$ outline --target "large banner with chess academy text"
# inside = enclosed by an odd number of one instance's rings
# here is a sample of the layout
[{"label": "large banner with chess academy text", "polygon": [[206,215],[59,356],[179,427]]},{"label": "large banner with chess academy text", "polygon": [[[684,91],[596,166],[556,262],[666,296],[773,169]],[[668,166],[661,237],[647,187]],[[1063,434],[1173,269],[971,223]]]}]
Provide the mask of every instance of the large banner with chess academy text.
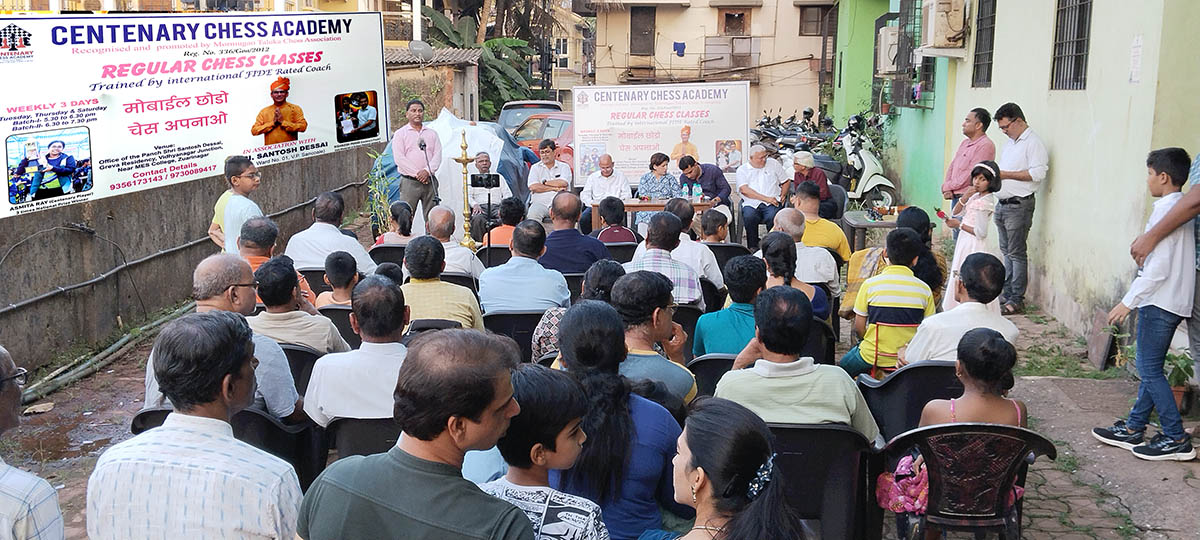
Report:
[{"label": "large banner with chess academy text", "polygon": [[244,155],[260,166],[386,141],[389,133],[380,13],[303,13],[237,13],[233,14],[37,16],[0,18],[0,118],[8,195],[0,205],[0,218],[223,174],[225,159]]}]

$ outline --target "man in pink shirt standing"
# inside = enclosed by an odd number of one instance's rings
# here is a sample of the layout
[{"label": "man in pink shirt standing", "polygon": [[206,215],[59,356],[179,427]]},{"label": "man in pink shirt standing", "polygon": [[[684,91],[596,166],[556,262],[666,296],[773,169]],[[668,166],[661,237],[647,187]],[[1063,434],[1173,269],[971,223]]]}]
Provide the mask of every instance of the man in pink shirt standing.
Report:
[{"label": "man in pink shirt standing", "polygon": [[962,132],[967,138],[960,145],[947,171],[942,188],[944,198],[952,201],[951,207],[953,207],[971,184],[970,172],[975,165],[986,160],[995,160],[995,145],[985,134],[992,120],[988,110],[981,108],[975,108],[968,112],[962,126]]},{"label": "man in pink shirt standing", "polygon": [[423,128],[424,103],[415,99],[408,102],[406,112],[408,123],[396,131],[393,137],[392,147],[393,155],[398,171],[401,176],[400,198],[415,211],[417,207],[417,201],[421,202],[423,215],[427,223],[429,211],[438,204],[436,172],[442,160],[442,151],[439,138],[433,130]]}]

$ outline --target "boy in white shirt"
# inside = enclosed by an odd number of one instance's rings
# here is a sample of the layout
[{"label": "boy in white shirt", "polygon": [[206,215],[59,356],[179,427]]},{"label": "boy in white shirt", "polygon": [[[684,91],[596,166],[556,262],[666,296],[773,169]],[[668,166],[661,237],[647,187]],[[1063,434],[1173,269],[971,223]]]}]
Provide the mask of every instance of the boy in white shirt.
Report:
[{"label": "boy in white shirt", "polygon": [[[1171,339],[1179,323],[1191,314],[1195,281],[1192,273],[1195,257],[1194,228],[1186,225],[1178,228],[1163,240],[1145,259],[1137,277],[1122,300],[1109,314],[1109,324],[1121,324],[1133,309],[1138,309],[1136,366],[1141,380],[1136,400],[1127,421],[1119,420],[1111,427],[1092,429],[1093,437],[1106,444],[1131,450],[1134,456],[1142,459],[1188,461],[1197,456],[1189,435],[1184,431],[1180,414],[1164,373],[1164,363]],[[1145,230],[1153,228],[1182,197],[1181,188],[1187,178],[1190,164],[1189,154],[1181,148],[1166,148],[1152,151],[1147,158],[1148,175],[1147,182],[1151,195],[1160,198],[1155,204]],[[1151,410],[1157,411],[1161,424],[1160,432],[1147,442],[1143,441]]]}]

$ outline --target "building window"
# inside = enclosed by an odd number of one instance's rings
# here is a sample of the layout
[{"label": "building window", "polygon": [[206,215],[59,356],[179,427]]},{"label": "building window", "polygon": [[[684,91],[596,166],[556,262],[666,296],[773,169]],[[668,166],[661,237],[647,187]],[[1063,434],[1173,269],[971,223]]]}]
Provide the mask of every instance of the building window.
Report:
[{"label": "building window", "polygon": [[1051,89],[1077,90],[1086,88],[1091,11],[1092,4],[1091,0],[1057,0],[1056,19],[1052,63]]},{"label": "building window", "polygon": [[555,38],[555,63],[557,68],[569,68],[568,39],[564,38]]},{"label": "building window", "polygon": [[922,41],[922,2],[918,0],[900,0],[898,19],[898,35],[896,65],[896,77],[892,85],[892,98],[897,106],[919,108],[933,108],[936,59],[932,57],[920,57],[914,53]]},{"label": "building window", "polygon": [[822,36],[822,24],[829,12],[833,10],[833,6],[801,6],[800,13],[799,36]]},{"label": "building window", "polygon": [[978,14],[976,26],[976,37],[973,68],[972,87],[991,87],[994,49],[994,35],[996,0],[979,0],[978,7]]},{"label": "building window", "polygon": [[718,9],[718,34],[721,36],[750,36],[750,11],[746,9]]},{"label": "building window", "polygon": [[653,56],[655,45],[655,7],[633,6],[630,10],[630,54],[640,56]]}]

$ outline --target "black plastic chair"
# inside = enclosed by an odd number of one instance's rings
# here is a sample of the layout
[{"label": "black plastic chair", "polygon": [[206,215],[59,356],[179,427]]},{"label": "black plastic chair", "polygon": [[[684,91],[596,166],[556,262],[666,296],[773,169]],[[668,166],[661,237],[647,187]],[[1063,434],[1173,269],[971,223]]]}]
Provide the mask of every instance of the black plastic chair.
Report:
[{"label": "black plastic chair", "polygon": [[317,360],[323,355],[319,352],[304,346],[292,344],[281,343],[279,344],[288,360],[290,369],[298,392],[301,396],[305,394],[313,368]]},{"label": "black plastic chair", "polygon": [[546,367],[553,367],[553,363],[558,357],[560,353],[557,351],[551,351],[541,356],[537,361],[537,363]]},{"label": "black plastic chair", "polygon": [[835,352],[836,341],[832,327],[828,322],[814,317],[810,325],[809,333],[801,355],[812,357],[819,364],[836,365]]},{"label": "black plastic chair", "polygon": [[677,306],[673,317],[673,321],[680,324],[687,335],[684,356],[685,362],[693,360],[693,344],[696,325],[699,318],[704,313],[698,306],[687,304]]},{"label": "black plastic chair", "polygon": [[709,313],[717,311],[723,308],[727,296],[727,292],[717,288],[715,284],[705,278],[701,278],[700,283],[705,303],[705,312]]},{"label": "black plastic chair", "polygon": [[478,283],[474,276],[466,273],[450,272],[442,272],[440,276],[440,281],[451,283],[469,288],[476,296],[478,299]]},{"label": "black plastic chair", "polygon": [[484,264],[487,268],[503,265],[511,258],[511,254],[510,247],[506,245],[492,245],[480,247],[475,254]]},{"label": "black plastic chair", "polygon": [[732,354],[711,353],[694,358],[685,365],[695,376],[698,391],[697,396],[713,396],[716,386],[722,376],[731,370],[736,356]]},{"label": "black plastic chair", "polygon": [[849,426],[838,424],[773,424],[768,424],[775,437],[775,465],[786,480],[786,496],[802,519],[818,521],[822,539],[853,539],[879,536],[867,532],[868,512],[882,513],[874,502],[868,463],[872,456],[871,444],[862,434]]},{"label": "black plastic chair", "polygon": [[1007,499],[1013,485],[1023,486],[1028,465],[1040,454],[1056,460],[1056,449],[1053,443],[1038,433],[1016,426],[981,423],[954,423],[922,427],[904,433],[889,442],[883,451],[892,457],[907,452],[915,446],[923,456],[928,476],[928,505],[919,530],[929,525],[945,531],[998,532],[1001,539],[1021,539],[1021,503],[1009,508]]},{"label": "black plastic chair", "polygon": [[395,445],[401,432],[401,428],[393,418],[361,419],[340,418],[333,421],[327,426],[328,439],[337,450],[339,459],[350,456],[363,455],[368,455],[386,452]]},{"label": "black plastic chair", "polygon": [[265,311],[266,307],[264,303],[258,302],[260,303],[256,303],[255,308],[253,312],[250,316],[257,315]]},{"label": "black plastic chair", "polygon": [[137,435],[149,429],[162,425],[167,415],[174,411],[172,407],[156,407],[154,408],[144,409],[135,414],[131,421],[130,432],[135,435]]},{"label": "black plastic chair", "polygon": [[[710,248],[716,259],[719,267],[723,272],[727,262],[734,257],[742,255],[749,255],[753,253],[745,246],[741,244],[731,243],[707,243],[706,241],[705,245]],[[734,229],[731,224],[730,229]]]},{"label": "black plastic chair", "polygon": [[368,251],[368,254],[376,264],[381,264],[387,262],[391,262],[403,267],[403,262],[406,245],[382,244],[371,247]]},{"label": "black plastic chair", "polygon": [[318,308],[319,313],[332,321],[337,328],[342,337],[352,349],[358,349],[361,344],[361,338],[353,329],[350,323],[351,306],[332,304]]},{"label": "black plastic chair", "polygon": [[566,281],[571,296],[570,300],[572,304],[579,300],[582,292],[582,286],[584,277],[584,273],[564,273],[563,275]]},{"label": "black plastic chair", "polygon": [[928,402],[935,399],[949,399],[962,396],[963,386],[955,373],[955,362],[944,360],[929,360],[911,363],[898,369],[880,381],[863,374],[858,376],[857,384],[885,440],[889,439],[918,426],[923,409]]},{"label": "black plastic chair", "polygon": [[[318,295],[324,292],[333,290],[324,280],[325,274],[324,268],[298,268],[297,271],[304,276],[314,294]],[[315,298],[310,298],[310,302],[315,301]]]},{"label": "black plastic chair", "polygon": [[846,207],[848,203],[848,193],[844,187],[833,182],[829,182],[829,189],[833,200],[837,208],[835,216],[830,220],[840,224],[840,221],[845,212]]},{"label": "black plastic chair", "polygon": [[485,328],[490,331],[511,337],[517,342],[521,350],[523,362],[532,362],[532,335],[534,330],[544,314],[545,309],[536,311],[517,311],[507,312],[501,311],[485,313],[483,317]]},{"label": "black plastic chair", "polygon": [[605,243],[610,255],[618,262],[623,263],[627,263],[632,261],[638,244],[634,242],[614,242],[612,243]]},{"label": "black plastic chair", "polygon": [[419,319],[410,321],[408,329],[400,342],[407,346],[414,338],[424,332],[456,328],[462,328],[461,322],[441,319]]}]

